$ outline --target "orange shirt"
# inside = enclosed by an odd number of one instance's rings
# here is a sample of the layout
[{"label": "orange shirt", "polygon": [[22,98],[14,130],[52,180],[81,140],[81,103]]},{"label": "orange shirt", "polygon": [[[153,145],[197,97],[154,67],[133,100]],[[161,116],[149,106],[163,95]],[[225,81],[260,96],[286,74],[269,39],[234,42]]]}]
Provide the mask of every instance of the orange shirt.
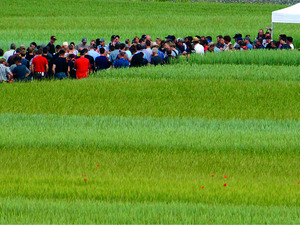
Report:
[{"label": "orange shirt", "polygon": [[79,57],[81,58],[76,59],[74,66],[76,69],[76,77],[77,79],[86,78],[88,75],[89,68],[91,68],[91,65],[88,59],[84,57]]}]

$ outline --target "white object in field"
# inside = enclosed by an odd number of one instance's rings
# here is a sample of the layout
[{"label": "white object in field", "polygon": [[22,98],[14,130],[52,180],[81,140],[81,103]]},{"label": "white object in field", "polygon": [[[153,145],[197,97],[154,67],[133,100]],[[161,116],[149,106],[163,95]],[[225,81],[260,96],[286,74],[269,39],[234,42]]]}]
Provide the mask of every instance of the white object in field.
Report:
[{"label": "white object in field", "polygon": [[300,23],[300,3],[298,3],[296,4],[291,6],[280,10],[274,11],[272,13],[272,38],[273,36],[273,24],[276,23]]}]

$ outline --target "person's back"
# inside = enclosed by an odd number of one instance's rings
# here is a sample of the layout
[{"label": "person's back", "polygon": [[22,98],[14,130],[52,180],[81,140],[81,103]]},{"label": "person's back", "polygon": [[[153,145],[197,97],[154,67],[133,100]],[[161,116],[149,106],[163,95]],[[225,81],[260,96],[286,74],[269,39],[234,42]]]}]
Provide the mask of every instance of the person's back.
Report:
[{"label": "person's back", "polygon": [[143,60],[144,54],[141,52],[134,54],[132,57],[131,63],[131,67],[139,67],[143,66]]},{"label": "person's back", "polygon": [[42,51],[41,47],[39,50],[38,48],[38,54],[37,56],[33,58],[31,68],[33,75],[34,75],[34,79],[36,79],[40,80],[45,78],[45,75],[48,71],[48,62],[46,58],[42,56],[43,49]]},{"label": "person's back", "polygon": [[30,71],[26,66],[21,63],[21,57],[19,56],[17,57],[16,58],[16,66],[12,71],[14,79],[14,80],[19,81],[24,81],[28,79],[25,79],[29,76],[30,72]]},{"label": "person's back", "polygon": [[60,79],[67,78],[68,65],[67,60],[65,57],[65,50],[61,49],[59,53],[59,57],[53,61],[53,72],[55,79]]},{"label": "person's back", "polygon": [[77,59],[76,60],[74,66],[76,70],[76,78],[79,79],[85,78],[89,76],[88,75],[89,70],[91,67],[89,60],[86,58],[85,57],[85,53],[86,55],[87,51],[83,50],[81,52],[81,57]]},{"label": "person's back", "polygon": [[11,77],[10,76],[12,75],[10,70],[9,67],[7,67],[4,65],[6,61],[6,59],[5,58],[1,58],[0,61],[0,82],[4,82],[8,81]]},{"label": "person's back", "polygon": [[158,50],[157,48],[153,48],[152,51],[153,56],[151,58],[151,64],[157,66],[155,65],[159,65],[162,64],[162,60],[161,56],[158,55]]},{"label": "person's back", "polygon": [[112,45],[111,49],[115,49],[110,53],[109,59],[112,64],[114,64],[114,63],[116,60],[118,56],[120,51],[119,49],[119,45],[117,43],[114,48]]},{"label": "person's back", "polygon": [[119,57],[119,59],[115,61],[114,65],[113,63],[114,68],[125,68],[129,67],[129,63],[128,60],[125,59],[124,56],[125,58],[125,54],[124,52],[120,52]]},{"label": "person's back", "polygon": [[15,48],[16,50],[16,46],[13,42],[10,47],[10,50],[9,50],[4,53],[4,57],[7,61],[9,58],[10,57],[16,53]]}]

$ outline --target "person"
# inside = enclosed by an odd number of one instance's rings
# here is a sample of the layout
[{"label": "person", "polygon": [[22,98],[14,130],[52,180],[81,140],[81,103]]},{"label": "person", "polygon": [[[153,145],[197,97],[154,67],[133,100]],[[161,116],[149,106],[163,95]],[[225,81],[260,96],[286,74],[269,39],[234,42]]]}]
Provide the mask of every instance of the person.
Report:
[{"label": "person", "polygon": [[123,57],[125,57],[125,52],[120,52],[118,57],[119,59],[115,61],[115,63],[113,65],[114,68],[125,68],[129,67],[129,63],[128,60],[127,60]]},{"label": "person", "polygon": [[110,65],[109,58],[107,57],[105,48],[100,48],[100,56],[96,57],[95,62],[95,66],[97,71],[100,70],[104,70],[110,67]]},{"label": "person", "polygon": [[162,59],[158,54],[158,48],[153,48],[152,50],[151,65],[157,66],[155,65],[161,65],[162,63]]},{"label": "person", "polygon": [[50,40],[46,47],[48,47],[49,51],[49,52],[52,56],[53,54],[54,56],[55,50],[54,44],[56,40],[57,40],[55,36],[54,35],[50,37]]},{"label": "person", "polygon": [[91,66],[90,69],[92,72],[95,68],[94,61],[95,61],[93,57],[89,55],[88,54],[88,49],[83,49],[84,53],[84,57],[88,59]]},{"label": "person", "polygon": [[80,49],[84,49],[84,48],[88,49],[89,47],[89,45],[87,43],[87,39],[86,37],[82,38],[82,42],[76,45],[75,48],[78,52]]},{"label": "person", "polygon": [[14,55],[16,53],[15,48],[16,50],[16,46],[13,42],[10,46],[10,50],[9,50],[4,53],[4,57],[7,61],[8,60],[10,56]]},{"label": "person", "polygon": [[109,56],[109,59],[112,64],[113,65],[116,60],[118,56],[120,51],[119,50],[119,46],[120,48],[119,44],[115,44],[114,47],[112,44],[110,47],[111,52]]},{"label": "person", "polygon": [[54,78],[56,79],[63,80],[61,79],[67,78],[68,67],[68,63],[66,58],[65,55],[65,50],[63,49],[62,48],[59,52],[59,57],[53,61],[52,72],[53,70]]},{"label": "person", "polygon": [[250,42],[250,38],[249,37],[245,37],[244,40],[244,42],[247,48],[248,49],[252,50],[253,48],[253,46]]},{"label": "person", "polygon": [[289,37],[286,38],[288,46],[289,45],[292,51],[293,50],[295,49],[293,42],[293,38],[289,36]]},{"label": "person", "polygon": [[231,42],[231,37],[229,35],[225,35],[227,36],[224,36],[224,40],[225,44],[224,51],[229,51],[233,50],[233,46]]},{"label": "person", "polygon": [[10,67],[11,66],[14,64],[15,64],[15,60],[14,60],[16,56],[19,56],[21,51],[20,47],[19,49],[18,47],[15,52],[16,53],[12,55],[7,59],[7,63]]},{"label": "person", "polygon": [[20,52],[21,57],[21,61],[22,65],[25,65],[29,70],[29,62],[26,58],[26,51],[25,50],[21,50],[21,54]]},{"label": "person", "polygon": [[280,49],[283,50],[283,49],[288,50],[292,49],[291,48],[289,44],[287,44],[287,38],[286,37],[282,37],[280,41],[280,45],[281,45]]},{"label": "person", "polygon": [[262,44],[262,39],[257,39],[255,44],[254,49],[264,49],[264,46]]},{"label": "person", "polygon": [[23,65],[21,61],[23,59],[19,56],[17,56],[16,55],[15,60],[16,67],[11,71],[13,75],[14,80],[17,81],[26,81],[30,74],[30,70],[24,65]]},{"label": "person", "polygon": [[48,62],[46,58],[42,56],[43,52],[43,49],[41,48],[39,48],[37,52],[37,56],[33,58],[31,67],[31,71],[33,75],[33,79],[38,80],[44,80],[45,78],[45,76],[48,71]]},{"label": "person", "polygon": [[164,61],[164,64],[170,64],[173,59],[175,58],[172,54],[172,50],[171,49],[167,49],[166,52],[167,56],[166,54],[166,58],[165,56],[163,63]]},{"label": "person", "polygon": [[4,55],[3,57],[4,53],[3,49],[0,49],[0,59],[3,58],[4,58]]},{"label": "person", "polygon": [[141,50],[142,48],[140,44],[136,45],[132,45],[131,48],[132,55],[130,67],[140,67],[146,65],[148,61],[145,59],[144,58],[144,54]]},{"label": "person", "polygon": [[96,57],[100,56],[100,55],[97,51],[97,46],[95,43],[94,45],[90,47],[90,49],[88,53],[88,55],[92,56],[94,59],[95,61]]},{"label": "person", "polygon": [[68,64],[68,71],[67,73],[69,78],[74,79],[76,79],[76,70],[74,66],[75,62],[75,55],[73,54],[68,54],[67,58]]},{"label": "person", "polygon": [[257,36],[255,40],[254,41],[254,45],[256,45],[257,40],[261,39],[261,40],[265,39],[265,35],[263,29],[259,29],[258,35]]},{"label": "person", "polygon": [[10,80],[13,76],[9,68],[4,64],[6,64],[6,60],[5,58],[1,58],[0,61],[0,83],[6,82]]},{"label": "person", "polygon": [[76,70],[76,78],[79,79],[85,78],[88,77],[90,69],[91,69],[91,65],[89,61],[85,56],[87,54],[87,50],[85,49],[84,49],[80,51],[80,58],[76,59],[75,62],[74,67]]}]

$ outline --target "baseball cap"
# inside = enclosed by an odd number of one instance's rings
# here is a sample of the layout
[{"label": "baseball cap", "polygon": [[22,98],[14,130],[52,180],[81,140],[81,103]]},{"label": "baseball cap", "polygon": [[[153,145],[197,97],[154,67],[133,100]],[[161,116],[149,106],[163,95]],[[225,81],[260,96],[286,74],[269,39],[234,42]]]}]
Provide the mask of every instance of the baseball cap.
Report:
[{"label": "baseball cap", "polygon": [[246,40],[250,41],[250,38],[249,37],[245,37],[244,40]]},{"label": "baseball cap", "polygon": [[83,43],[87,43],[87,38],[85,37],[83,37],[82,40]]},{"label": "baseball cap", "polygon": [[101,42],[105,42],[105,39],[101,38],[100,41]]},{"label": "baseball cap", "polygon": [[241,39],[242,35],[240,33],[236,33],[233,38],[235,39],[240,37]]},{"label": "baseball cap", "polygon": [[51,36],[52,41],[53,40],[57,40],[56,37],[57,36]]},{"label": "baseball cap", "polygon": [[63,42],[63,46],[68,46],[68,42]]},{"label": "baseball cap", "polygon": [[179,38],[178,37],[177,42],[184,42],[184,39],[183,38]]}]

